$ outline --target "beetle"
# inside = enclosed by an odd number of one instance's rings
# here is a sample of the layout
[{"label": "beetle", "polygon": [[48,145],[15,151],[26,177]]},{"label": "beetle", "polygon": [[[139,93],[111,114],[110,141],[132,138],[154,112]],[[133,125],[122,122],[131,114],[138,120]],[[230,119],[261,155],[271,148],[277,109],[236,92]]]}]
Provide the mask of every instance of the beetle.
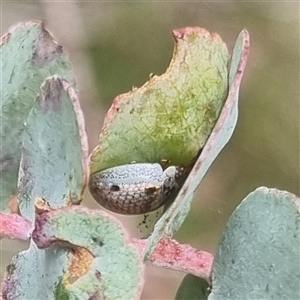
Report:
[{"label": "beetle", "polygon": [[184,168],[175,166],[170,166],[165,169],[158,163],[132,163],[113,167],[103,170],[90,176],[89,187],[91,193],[93,197],[97,202],[108,210],[122,214],[140,214],[152,211],[165,204],[171,194],[178,189],[184,175]]}]

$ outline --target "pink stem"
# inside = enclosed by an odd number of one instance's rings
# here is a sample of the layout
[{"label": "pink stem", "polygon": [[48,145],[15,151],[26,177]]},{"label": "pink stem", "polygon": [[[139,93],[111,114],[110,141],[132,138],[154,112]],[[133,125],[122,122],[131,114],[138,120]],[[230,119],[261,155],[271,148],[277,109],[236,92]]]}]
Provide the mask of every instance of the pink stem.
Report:
[{"label": "pink stem", "polygon": [[11,239],[27,240],[30,238],[32,230],[32,226],[31,222],[17,214],[4,214],[0,212],[0,237],[3,237]]},{"label": "pink stem", "polygon": [[[150,262],[154,265],[159,267],[168,268],[174,270],[186,272],[205,279],[210,282],[210,275],[214,256],[210,252],[200,251],[194,248],[187,244],[181,244],[174,240],[170,238],[164,237],[158,244],[150,257]],[[140,251],[142,253],[144,250],[148,240],[133,239],[133,242]]]}]

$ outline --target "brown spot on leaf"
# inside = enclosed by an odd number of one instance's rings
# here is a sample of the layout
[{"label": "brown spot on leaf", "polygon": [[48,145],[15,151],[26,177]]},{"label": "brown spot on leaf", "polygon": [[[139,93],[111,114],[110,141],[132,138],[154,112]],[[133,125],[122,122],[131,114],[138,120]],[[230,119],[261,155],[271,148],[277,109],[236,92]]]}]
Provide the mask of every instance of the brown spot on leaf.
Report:
[{"label": "brown spot on leaf", "polygon": [[47,212],[53,210],[50,205],[49,202],[48,202],[43,198],[37,197],[34,202],[35,207],[36,211],[37,214],[41,214],[45,212]]},{"label": "brown spot on leaf", "polygon": [[101,247],[104,245],[103,241],[96,237],[92,237],[92,241],[95,245],[96,244]]},{"label": "brown spot on leaf", "polygon": [[73,281],[74,282],[78,278],[79,278],[89,271],[91,263],[94,258],[93,256],[87,249],[79,247],[75,247],[77,248],[73,248],[71,260],[71,263],[69,267],[69,271],[70,277],[69,282]]},{"label": "brown spot on leaf", "polygon": [[88,300],[103,300],[104,299],[104,295],[103,297],[100,291],[99,292],[95,292],[97,293],[95,294],[91,296],[90,296]]},{"label": "brown spot on leaf", "polygon": [[41,105],[47,110],[55,109],[56,110],[60,109],[61,105],[62,99],[61,99],[63,91],[62,79],[56,76],[55,76],[51,78],[47,80],[46,80],[42,86],[41,91],[39,98]]},{"label": "brown spot on leaf", "polygon": [[3,156],[5,157],[0,158],[0,174],[6,172],[8,169],[9,171],[10,166],[13,162],[13,157],[12,157],[8,155]]},{"label": "brown spot on leaf", "polygon": [[12,196],[8,203],[8,208],[9,208],[11,213],[15,213],[20,215],[19,205],[16,193],[15,195]]},{"label": "brown spot on leaf", "polygon": [[95,277],[98,279],[102,278],[101,277],[101,271],[100,273],[97,269],[95,272]]},{"label": "brown spot on leaf", "polygon": [[63,53],[63,51],[62,46],[58,45],[49,32],[42,28],[42,30],[35,42],[33,46],[33,56],[32,58],[34,62],[40,66],[42,66],[47,63],[50,62]]}]

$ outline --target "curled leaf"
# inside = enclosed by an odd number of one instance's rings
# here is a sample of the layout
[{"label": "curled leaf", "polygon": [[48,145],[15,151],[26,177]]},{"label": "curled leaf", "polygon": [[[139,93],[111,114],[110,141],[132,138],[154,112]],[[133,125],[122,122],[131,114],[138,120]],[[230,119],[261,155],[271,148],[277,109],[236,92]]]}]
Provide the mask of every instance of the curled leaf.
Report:
[{"label": "curled leaf", "polygon": [[205,143],[215,123],[228,92],[228,72],[227,67],[229,55],[226,46],[217,34],[211,34],[204,29],[196,27],[174,30],[175,46],[173,58],[165,74],[158,76],[153,76],[145,85],[126,94],[121,95],[116,98],[106,116],[99,140],[99,144],[92,153],[90,166],[92,174],[107,168],[125,164],[133,161],[138,162],[156,163],[162,160],[170,161],[172,165],[188,165],[196,156]]},{"label": "curled leaf", "polygon": [[249,48],[249,33],[244,29],[238,36],[234,49],[229,76],[229,94],[218,120],[200,156],[196,162],[192,170],[180,191],[175,201],[162,217],[156,224],[152,235],[149,237],[147,246],[144,253],[145,258],[149,258],[157,243],[164,235],[171,236],[179,229],[188,214],[195,190],[203,178],[211,164],[229,140],[234,130],[237,121],[238,109],[238,94],[241,81],[246,64]]},{"label": "curled leaf", "polygon": [[[64,291],[70,295],[70,299],[90,299],[83,295],[87,294],[91,295],[99,293],[103,299],[136,299],[139,297],[143,283],[143,266],[140,254],[135,247],[130,241],[125,231],[120,223],[109,215],[101,211],[91,210],[81,207],[72,207],[43,213],[36,218],[36,227],[33,233],[33,238],[39,247],[44,248],[54,244],[62,244],[74,248],[72,263],[69,267],[69,271],[65,275],[65,281],[60,282],[64,287]],[[72,277],[76,277],[76,281],[71,284],[67,280],[72,280]],[[74,264],[74,259],[77,260]]]},{"label": "curled leaf", "polygon": [[74,206],[56,210],[42,211],[38,214],[35,223],[35,229],[32,234],[32,239],[29,249],[14,256],[7,269],[2,286],[2,293],[3,299],[13,299],[17,300],[32,299],[80,299],[84,300],[99,299],[140,299],[143,283],[143,274],[144,268],[140,254],[131,242],[121,223],[109,215],[101,211],[92,210],[79,206]]}]

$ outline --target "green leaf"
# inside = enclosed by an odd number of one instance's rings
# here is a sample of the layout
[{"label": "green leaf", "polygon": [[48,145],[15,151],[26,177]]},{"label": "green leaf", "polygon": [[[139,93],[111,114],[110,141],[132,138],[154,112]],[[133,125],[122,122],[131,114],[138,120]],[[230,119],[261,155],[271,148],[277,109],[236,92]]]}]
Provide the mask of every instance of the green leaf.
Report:
[{"label": "green leaf", "polygon": [[176,294],[175,300],[206,300],[208,296],[209,292],[209,286],[206,280],[203,279],[190,274],[187,274],[184,278],[179,287]]},{"label": "green leaf", "polygon": [[53,76],[45,81],[32,109],[29,114],[23,137],[21,168],[20,168],[18,197],[21,214],[28,219],[33,221],[35,217],[35,201],[39,199],[45,199],[50,207],[54,208],[64,206],[70,203],[80,203],[83,191],[86,181],[87,162],[86,139],[82,121],[80,117],[80,109],[78,105],[78,100],[72,87],[67,82],[56,76]]},{"label": "green leaf", "polygon": [[56,74],[68,79],[71,83],[73,81],[69,62],[62,49],[53,39],[49,32],[45,30],[40,22],[30,22],[19,24],[3,36],[0,40],[1,71],[0,102],[1,111],[0,116],[0,142],[1,146],[0,157],[0,210],[4,210],[12,195],[16,193],[18,173],[21,156],[22,135],[25,127],[26,120],[34,102],[41,85],[47,77]]},{"label": "green leaf", "polygon": [[[97,293],[101,293],[101,298],[108,299],[134,299],[140,294],[143,281],[143,266],[140,255],[135,247],[130,241],[121,224],[109,215],[97,210],[91,210],[81,207],[73,207],[44,213],[37,217],[35,230],[32,237],[39,247],[48,247],[56,242],[70,244],[72,248],[82,247],[92,255],[92,261],[89,266],[88,271],[77,279],[78,280],[69,286],[66,282],[62,283],[69,294],[71,299],[87,299],[84,295]],[[85,268],[85,261],[81,260],[78,267]]]},{"label": "green leaf", "polygon": [[[77,97],[73,88],[64,80],[54,75],[45,81],[29,115],[23,136],[21,165],[20,169],[18,198],[20,206],[20,213],[34,224],[36,207],[41,210],[64,206],[70,203],[76,203],[80,201],[86,180],[87,162],[87,145],[83,121]],[[16,255],[11,261],[2,286],[2,291],[5,299],[53,299],[53,295],[57,293],[57,287],[59,283],[66,275],[69,265],[70,253],[69,249],[61,247],[54,247],[44,250],[39,250],[32,240],[29,249]]]},{"label": "green leaf", "polygon": [[156,224],[153,232],[149,238],[147,246],[144,253],[145,258],[149,258],[157,243],[164,235],[171,236],[179,229],[188,214],[195,190],[203,178],[214,160],[232,136],[237,121],[238,111],[238,94],[241,81],[246,64],[249,47],[249,33],[245,30],[239,34],[234,48],[229,76],[230,87],[229,88],[229,94],[218,120],[206,144],[187,179],[180,191],[175,201]]},{"label": "green leaf", "polygon": [[2,284],[2,293],[5,299],[57,299],[83,300],[96,299],[139,299],[142,291],[144,267],[141,256],[136,247],[132,244],[128,235],[120,222],[102,211],[92,210],[79,206],[74,206],[43,212],[37,216],[35,223],[35,229],[32,234],[32,242],[29,249],[15,256],[10,264],[9,269]]},{"label": "green leaf", "polygon": [[299,235],[300,219],[299,209],[300,201],[295,195],[274,189],[259,188],[244,199],[231,216],[224,230],[215,258],[212,275],[212,292],[209,297],[210,300],[217,299],[227,300],[244,299],[284,299],[288,300],[300,298],[300,284],[299,251],[300,239]]},{"label": "green leaf", "polygon": [[38,249],[34,242],[31,242],[29,249],[19,253],[13,257],[10,263],[7,267],[3,282],[2,283],[2,293],[3,299],[15,299],[13,300],[36,299],[51,300],[55,299],[54,296],[56,287],[62,278],[68,267],[68,249],[60,247],[53,247],[49,249],[43,250]]},{"label": "green leaf", "polygon": [[92,153],[90,166],[92,174],[107,168],[132,162],[159,162],[163,160],[168,160],[174,165],[188,165],[196,156],[205,143],[215,123],[228,92],[228,52],[226,46],[217,34],[211,34],[204,29],[197,27],[193,28],[186,28],[173,31],[175,42],[174,56],[166,73],[160,76],[154,76],[142,87],[117,97],[106,116],[99,140],[99,144]]}]

